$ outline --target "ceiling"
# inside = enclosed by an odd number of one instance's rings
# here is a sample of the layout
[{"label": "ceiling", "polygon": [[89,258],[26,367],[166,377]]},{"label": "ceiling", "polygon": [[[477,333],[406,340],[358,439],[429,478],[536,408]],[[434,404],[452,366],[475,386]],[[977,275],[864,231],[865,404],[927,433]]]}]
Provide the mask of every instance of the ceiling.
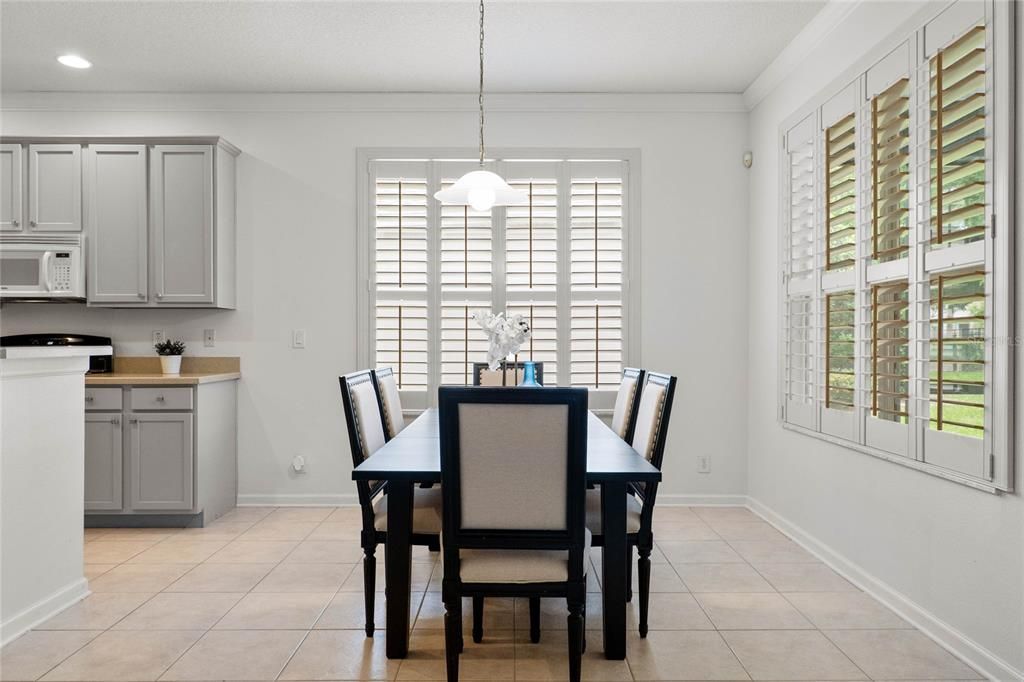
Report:
[{"label": "ceiling", "polygon": [[[439,1],[226,1],[156,0],[55,2],[4,0],[0,6],[0,84],[4,91],[231,92],[466,92],[476,90],[477,6],[473,0]],[[493,92],[742,92],[826,3],[822,0],[717,0],[654,2],[623,0],[532,1],[492,0],[487,4],[487,90]],[[78,71],[59,65],[54,58],[63,53],[77,53],[95,63],[91,70]]]}]

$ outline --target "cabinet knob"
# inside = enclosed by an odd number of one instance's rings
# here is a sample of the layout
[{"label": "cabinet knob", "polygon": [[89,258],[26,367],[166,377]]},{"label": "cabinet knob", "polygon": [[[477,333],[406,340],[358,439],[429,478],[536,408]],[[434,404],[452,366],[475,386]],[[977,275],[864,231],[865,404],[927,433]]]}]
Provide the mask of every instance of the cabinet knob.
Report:
[{"label": "cabinet knob", "polygon": [[163,294],[161,293],[157,293],[156,296],[156,298],[161,299],[163,298]]},{"label": "cabinet knob", "polygon": [[91,403],[94,401],[94,397],[90,395],[86,395],[84,399],[86,403]]},{"label": "cabinet knob", "polygon": [[17,227],[21,224],[20,223],[19,220],[15,219],[13,220],[12,221],[12,226]]},{"label": "cabinet knob", "polygon": [[129,421],[130,424],[136,424],[138,423],[138,419],[136,418],[130,418]]},{"label": "cabinet knob", "polygon": [[156,401],[161,403],[165,402],[165,397],[162,395],[160,395],[156,397]]},{"label": "cabinet knob", "polygon": [[30,220],[29,223],[30,227],[35,227],[37,226],[37,222],[34,220]]},{"label": "cabinet knob", "polygon": [[120,419],[115,417],[110,420],[111,425],[120,425]]},{"label": "cabinet knob", "polygon": [[140,292],[140,293],[136,294],[139,299],[144,299],[146,298],[145,294]]}]

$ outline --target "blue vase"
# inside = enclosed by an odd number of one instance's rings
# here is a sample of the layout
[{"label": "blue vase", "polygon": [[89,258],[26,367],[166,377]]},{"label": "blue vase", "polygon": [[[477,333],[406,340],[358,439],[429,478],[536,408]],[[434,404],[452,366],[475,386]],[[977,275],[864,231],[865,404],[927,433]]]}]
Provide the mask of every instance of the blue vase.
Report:
[{"label": "blue vase", "polygon": [[532,361],[525,361],[523,364],[523,379],[519,386],[522,387],[541,387],[541,384],[537,381],[536,374],[536,364]]}]

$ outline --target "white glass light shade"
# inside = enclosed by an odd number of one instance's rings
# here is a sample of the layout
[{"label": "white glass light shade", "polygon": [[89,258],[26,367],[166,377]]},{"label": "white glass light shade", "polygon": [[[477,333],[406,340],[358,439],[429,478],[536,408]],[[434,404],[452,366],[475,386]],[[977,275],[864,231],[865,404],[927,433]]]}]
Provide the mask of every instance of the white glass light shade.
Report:
[{"label": "white glass light shade", "polygon": [[495,206],[522,205],[528,203],[527,191],[512,188],[498,174],[485,170],[474,170],[462,176],[451,186],[435,193],[434,197],[443,204],[471,206],[474,210],[485,211]]}]

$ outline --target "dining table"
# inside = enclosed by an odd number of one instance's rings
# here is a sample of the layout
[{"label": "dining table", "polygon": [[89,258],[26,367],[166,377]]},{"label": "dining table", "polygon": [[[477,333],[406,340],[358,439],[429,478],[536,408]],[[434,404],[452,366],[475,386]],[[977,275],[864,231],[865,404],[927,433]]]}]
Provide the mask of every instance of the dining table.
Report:
[{"label": "dining table", "polygon": [[[439,419],[437,409],[427,409],[395,436],[353,470],[353,480],[385,481],[388,502],[385,565],[386,613],[386,654],[388,658],[406,658],[409,647],[412,553],[413,490],[421,484],[436,484],[441,482]],[[626,525],[626,500],[629,485],[661,481],[661,472],[623,440],[596,415],[591,411],[588,415],[587,453],[587,484],[600,487],[603,544],[601,578],[604,655],[607,659],[622,660],[626,654],[626,638],[629,548]]]}]

